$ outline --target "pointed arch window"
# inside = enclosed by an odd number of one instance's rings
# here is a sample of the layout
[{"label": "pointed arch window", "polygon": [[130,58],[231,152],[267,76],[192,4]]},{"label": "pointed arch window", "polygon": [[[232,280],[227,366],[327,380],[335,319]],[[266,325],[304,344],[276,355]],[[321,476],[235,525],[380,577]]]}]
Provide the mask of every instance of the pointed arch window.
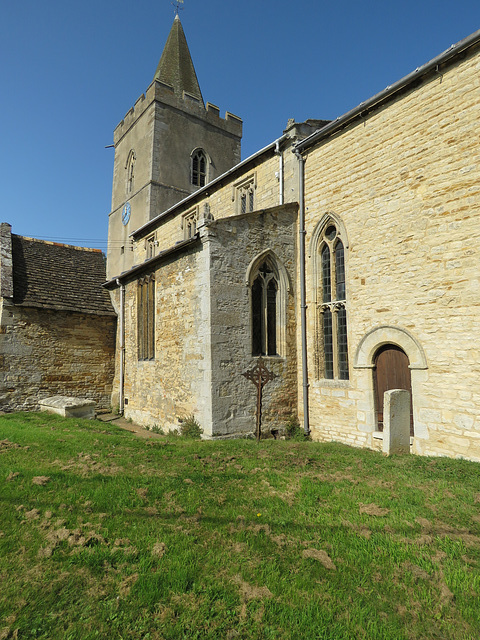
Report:
[{"label": "pointed arch window", "polygon": [[318,254],[317,264],[318,268],[316,291],[317,326],[316,345],[316,365],[318,378],[348,380],[349,376],[347,332],[346,284],[345,271],[345,250],[339,227],[329,220],[318,238]]},{"label": "pointed arch window", "polygon": [[133,149],[129,153],[126,164],[126,189],[127,195],[131,194],[134,190],[135,174],[135,153]]},{"label": "pointed arch window", "polygon": [[267,260],[262,263],[254,280],[251,288],[252,312],[252,356],[269,355],[277,355],[277,305],[278,281],[272,265],[270,261]]},{"label": "pointed arch window", "polygon": [[207,182],[207,157],[205,153],[202,149],[197,149],[192,153],[191,160],[191,182],[194,186],[201,187],[205,186]]}]

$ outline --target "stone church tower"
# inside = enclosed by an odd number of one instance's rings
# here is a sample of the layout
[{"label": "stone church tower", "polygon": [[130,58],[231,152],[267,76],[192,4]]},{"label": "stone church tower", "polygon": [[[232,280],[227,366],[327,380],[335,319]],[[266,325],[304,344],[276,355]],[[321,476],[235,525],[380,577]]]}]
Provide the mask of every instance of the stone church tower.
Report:
[{"label": "stone church tower", "polygon": [[107,266],[107,277],[112,278],[133,266],[133,254],[130,238],[131,233],[241,161],[242,120],[227,111],[225,119],[221,118],[218,107],[204,102],[181,22],[177,14],[174,21],[166,44],[152,82],[114,131],[115,154],[112,197],[112,208],[109,218]]}]

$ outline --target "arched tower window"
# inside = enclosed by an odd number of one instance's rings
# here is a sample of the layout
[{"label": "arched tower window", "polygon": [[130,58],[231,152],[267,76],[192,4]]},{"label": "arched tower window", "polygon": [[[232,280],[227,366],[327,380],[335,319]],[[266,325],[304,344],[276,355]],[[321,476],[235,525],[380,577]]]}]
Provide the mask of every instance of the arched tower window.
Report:
[{"label": "arched tower window", "polygon": [[317,321],[316,344],[316,365],[318,378],[348,380],[349,376],[347,332],[346,286],[345,269],[345,250],[340,227],[332,219],[328,219],[316,239],[317,255],[315,262],[316,268],[316,285],[315,290]]},{"label": "arched tower window", "polygon": [[197,149],[192,153],[191,160],[191,182],[194,186],[201,187],[205,186],[207,182],[207,157],[205,153],[202,149]]},{"label": "arched tower window", "polygon": [[131,194],[134,190],[135,168],[135,153],[133,149],[129,153],[126,164],[126,191],[127,195]]}]

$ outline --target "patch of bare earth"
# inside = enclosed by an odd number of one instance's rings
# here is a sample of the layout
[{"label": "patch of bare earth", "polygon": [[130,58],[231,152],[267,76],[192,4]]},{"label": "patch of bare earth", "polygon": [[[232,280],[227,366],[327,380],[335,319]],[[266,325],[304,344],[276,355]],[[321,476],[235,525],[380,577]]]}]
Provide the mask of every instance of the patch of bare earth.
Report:
[{"label": "patch of bare earth", "polygon": [[0,453],[7,450],[16,449],[22,448],[27,450],[30,448],[28,447],[23,447],[17,443],[12,442],[7,439],[5,439],[0,441]]},{"label": "patch of bare earth", "polygon": [[139,576],[138,572],[133,574],[126,577],[120,582],[119,589],[120,596],[124,598],[129,595],[131,589],[138,580]]},{"label": "patch of bare earth", "polygon": [[37,476],[32,479],[32,484],[40,486],[44,486],[50,481],[50,477],[44,476]]},{"label": "patch of bare earth", "polygon": [[372,532],[368,527],[360,525],[356,525],[351,522],[347,520],[342,520],[342,525],[350,529],[359,535],[367,539],[370,539]]},{"label": "patch of bare earth", "polygon": [[263,480],[262,483],[268,491],[271,496],[280,498],[282,500],[291,507],[295,502],[295,498],[300,489],[300,483],[299,479],[296,479],[287,490],[283,491],[274,488],[267,480]]},{"label": "patch of bare earth", "polygon": [[383,508],[374,503],[367,504],[359,503],[359,513],[377,517],[383,517],[387,515],[391,511],[387,508]]},{"label": "patch of bare earth", "polygon": [[266,586],[258,587],[256,585],[252,585],[243,580],[238,574],[233,577],[232,581],[238,586],[241,600],[240,620],[244,621],[247,617],[247,603],[253,600],[262,600],[271,598],[274,596]]},{"label": "patch of bare earth", "polygon": [[333,562],[329,555],[323,550],[311,549],[305,549],[302,553],[303,558],[310,558],[318,561],[327,569],[334,571],[336,571],[336,566]]},{"label": "patch of bare earth", "polygon": [[57,460],[53,463],[59,465],[62,471],[71,471],[78,472],[82,477],[86,477],[92,474],[97,474],[114,476],[123,471],[123,468],[113,463],[105,464],[99,460],[101,454],[87,454],[80,452],[76,458],[70,460],[65,464],[61,461]]},{"label": "patch of bare earth", "polygon": [[448,537],[453,540],[458,540],[462,542],[468,547],[480,547],[480,537],[471,533],[467,528],[457,528],[440,521],[431,522],[425,518],[419,517],[415,520],[421,527],[421,535],[414,541],[418,544],[430,544],[433,540],[434,536],[442,538]]},{"label": "patch of bare earth", "polygon": [[165,544],[166,543],[160,542],[154,544],[152,550],[152,555],[155,557],[160,558],[164,556],[166,552],[167,548]]}]

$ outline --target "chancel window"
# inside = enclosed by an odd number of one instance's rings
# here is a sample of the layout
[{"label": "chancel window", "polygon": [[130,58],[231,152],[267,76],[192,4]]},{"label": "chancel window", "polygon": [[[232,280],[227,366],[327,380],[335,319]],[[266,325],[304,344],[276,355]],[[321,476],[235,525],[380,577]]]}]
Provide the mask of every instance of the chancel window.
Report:
[{"label": "chancel window", "polygon": [[202,149],[198,149],[193,152],[191,159],[191,182],[194,186],[201,187],[205,186],[207,182],[207,158],[205,153]]},{"label": "chancel window", "polygon": [[316,354],[317,378],[349,380],[347,333],[346,290],[345,283],[345,249],[337,226],[331,222],[326,224],[318,242],[316,307],[317,311],[317,345]]},{"label": "chancel window", "polygon": [[262,263],[254,280],[251,289],[252,321],[252,356],[269,355],[277,355],[277,312],[278,280],[270,262],[267,260]]},{"label": "chancel window", "polygon": [[155,283],[154,274],[140,279],[138,282],[137,301],[138,327],[138,360],[153,360],[155,356]]}]

